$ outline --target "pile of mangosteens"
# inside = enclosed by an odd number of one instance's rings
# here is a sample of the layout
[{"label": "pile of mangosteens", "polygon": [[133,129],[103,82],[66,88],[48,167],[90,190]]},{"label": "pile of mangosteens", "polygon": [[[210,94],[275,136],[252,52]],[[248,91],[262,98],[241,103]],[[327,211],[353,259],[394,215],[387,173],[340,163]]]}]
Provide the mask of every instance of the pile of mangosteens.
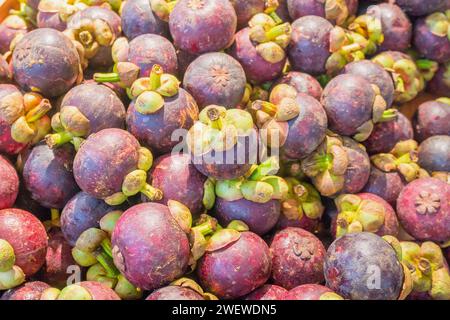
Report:
[{"label": "pile of mangosteens", "polygon": [[393,1],[319,0],[23,0],[0,23],[0,300],[357,300],[450,300],[450,2],[446,0],[399,0]]}]

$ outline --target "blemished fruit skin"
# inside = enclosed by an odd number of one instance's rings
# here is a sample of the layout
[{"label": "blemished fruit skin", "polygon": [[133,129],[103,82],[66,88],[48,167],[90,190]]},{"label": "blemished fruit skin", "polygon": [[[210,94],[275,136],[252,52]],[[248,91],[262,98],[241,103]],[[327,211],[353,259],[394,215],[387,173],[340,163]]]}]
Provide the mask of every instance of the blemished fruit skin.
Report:
[{"label": "blemished fruit skin", "polygon": [[26,34],[19,42],[16,46],[13,53],[12,62],[15,81],[26,91],[38,91],[47,97],[57,97],[67,92],[75,83],[79,75],[80,65],[80,60],[76,48],[69,38],[57,30],[46,28],[34,30]]},{"label": "blemished fruit skin", "polygon": [[440,171],[449,172],[450,170],[450,136],[446,135],[437,135],[429,138],[424,141],[419,145],[418,156],[418,164],[424,169],[430,172]]},{"label": "blemished fruit skin", "polygon": [[65,238],[71,246],[74,246],[78,238],[82,232],[90,228],[98,228],[100,219],[109,212],[114,210],[114,208],[108,205],[102,200],[95,198],[84,192],[79,192],[68,201],[61,213],[61,217],[60,221],[61,225],[61,229]]},{"label": "blemished fruit skin", "polygon": [[81,146],[75,157],[73,169],[75,180],[82,190],[96,198],[103,199],[117,192],[121,192],[124,177],[133,170],[137,169],[139,144],[136,138],[126,131],[119,129],[112,128],[100,131],[90,136]]},{"label": "blemished fruit skin", "polygon": [[235,36],[235,41],[230,50],[231,55],[241,64],[245,71],[248,80],[254,83],[262,83],[276,79],[282,72],[286,62],[286,58],[276,63],[272,63],[267,61],[257,52],[256,47],[250,37],[250,28],[246,28],[239,31]]},{"label": "blemished fruit skin", "polygon": [[319,284],[305,284],[296,287],[288,291],[285,296],[283,300],[319,300],[323,294],[330,293],[335,293],[329,288]]},{"label": "blemished fruit skin", "polygon": [[25,155],[25,164],[23,168],[23,175],[24,183],[27,189],[31,194],[32,198],[45,207],[50,208],[62,209],[65,205],[79,190],[78,186],[74,180],[72,170],[75,151],[72,145],[68,144],[56,149],[51,149],[45,144],[39,144],[33,148],[29,154]]},{"label": "blemished fruit skin", "polygon": [[391,121],[377,123],[368,139],[363,142],[369,154],[384,153],[388,153],[394,148],[395,144],[401,141],[412,139],[414,134],[412,125],[410,120],[406,116],[401,113],[397,113],[397,118]]},{"label": "blemished fruit skin", "polygon": [[235,201],[228,201],[217,196],[215,203],[214,209],[214,217],[216,217],[222,225],[227,225],[234,220],[240,220],[247,224],[250,230],[251,231],[259,235],[263,235],[269,232],[276,224],[280,216],[280,200],[271,200],[265,203],[257,203],[243,198]]},{"label": "blemished fruit skin", "polygon": [[123,213],[117,222],[112,235],[113,255],[115,264],[118,268],[131,283],[144,290],[153,290],[171,282],[184,274],[188,266],[190,251],[189,241],[187,236],[180,227],[172,216],[167,206],[155,203],[144,203],[132,207]]},{"label": "blemished fruit skin", "polygon": [[0,210],[2,209],[11,208],[14,204],[16,200],[19,190],[19,178],[17,173],[15,169],[11,163],[4,157],[0,154]]},{"label": "blemished fruit skin", "polygon": [[439,101],[427,101],[420,105],[416,114],[415,121],[415,138],[422,141],[432,136],[439,135],[445,135],[450,136],[450,105]]},{"label": "blemished fruit skin", "polygon": [[450,60],[450,41],[448,37],[444,36],[439,36],[434,34],[427,25],[426,21],[426,17],[422,17],[415,22],[414,29],[414,45],[422,56],[426,58],[434,61],[440,63],[444,63]]},{"label": "blemished fruit skin", "polygon": [[212,293],[221,299],[235,299],[244,296],[265,283],[269,279],[271,270],[271,261],[269,248],[262,238],[254,233],[248,231],[241,233],[239,240],[223,248],[213,252],[208,252],[199,260],[197,268],[197,275],[204,290]]},{"label": "blemished fruit skin", "polygon": [[18,287],[11,289],[7,291],[2,295],[0,300],[40,300],[42,293],[47,289],[51,287],[48,284],[40,281],[30,281]]},{"label": "blemished fruit skin", "polygon": [[273,283],[289,290],[302,284],[319,283],[323,282],[323,265],[326,251],[323,245],[319,239],[311,233],[305,230],[298,228],[287,228],[276,233],[270,245],[270,249],[272,258],[272,277]]},{"label": "blemished fruit skin", "polygon": [[166,205],[169,200],[179,201],[189,208],[193,216],[198,216],[203,212],[204,208],[202,202],[204,191],[204,184],[207,178],[197,170],[191,162],[191,157],[187,154],[168,154],[156,159],[152,171],[148,178],[149,182],[151,181],[154,187],[160,189],[163,193],[163,197],[159,202]]},{"label": "blemished fruit skin", "polygon": [[304,72],[313,75],[318,75],[326,72],[325,66],[326,62],[330,55],[330,32],[333,27],[333,25],[325,19],[317,16],[306,16],[296,20],[292,24],[292,35],[290,45],[288,52],[290,61],[294,70]]},{"label": "blemished fruit skin", "polygon": [[175,49],[172,43],[162,36],[155,34],[143,34],[131,40],[129,44],[128,61],[137,65],[140,69],[140,77],[148,77],[154,65],[156,64],[161,66],[165,73],[176,75],[178,71],[178,60]]},{"label": "blemished fruit skin", "polygon": [[0,239],[6,240],[13,247],[16,259],[15,264],[22,269],[26,276],[32,276],[40,269],[45,262],[45,257],[48,243],[47,238],[47,234],[43,224],[32,214],[24,210],[11,208],[0,210]]},{"label": "blemished fruit skin", "polygon": [[395,3],[403,9],[403,11],[412,16],[420,16],[429,14],[438,11],[443,11],[446,9],[450,8],[450,3],[446,0],[429,0],[425,1],[421,0],[396,0]]},{"label": "blemished fruit skin", "polygon": [[164,107],[152,114],[143,114],[135,109],[135,101],[131,102],[128,108],[127,115],[127,126],[129,131],[139,140],[149,147],[156,153],[161,154],[169,153],[180,141],[173,139],[172,134],[179,129],[189,130],[198,118],[198,107],[192,96],[185,90],[180,88],[178,94],[172,97],[168,97],[164,98]]},{"label": "blemished fruit skin", "polygon": [[402,267],[394,250],[387,241],[374,234],[365,232],[347,234],[334,241],[328,249],[324,266],[326,283],[328,287],[346,299],[357,300],[394,300],[398,299],[402,288],[404,275]]},{"label": "blemished fruit skin", "polygon": [[120,300],[120,298],[115,292],[115,291],[103,284],[99,282],[93,281],[84,281],[77,284],[78,285],[82,287],[88,291],[92,298],[92,300]]},{"label": "blemished fruit skin", "polygon": [[266,284],[255,290],[245,297],[245,300],[284,300],[286,294],[289,291],[282,287],[276,285],[270,284]]},{"label": "blemished fruit skin", "polygon": [[295,71],[290,71],[283,76],[279,79],[272,85],[272,89],[279,84],[286,84],[291,86],[295,88],[298,93],[302,93],[310,96],[316,99],[316,100],[320,100],[322,93],[322,88],[319,82],[313,77],[309,74]]},{"label": "blemished fruit skin", "polygon": [[[325,1],[307,0],[287,0],[287,5],[290,17],[291,17],[292,21],[305,16],[319,16],[324,18],[326,17],[325,6]],[[347,7],[349,16],[353,16],[356,14],[358,7],[358,0],[345,0],[345,4]],[[334,25],[336,21],[332,20],[331,21]]]},{"label": "blemished fruit skin", "polygon": [[205,300],[200,294],[191,289],[186,287],[176,286],[167,286],[156,290],[149,295],[145,300]]},{"label": "blemished fruit skin", "polygon": [[442,181],[435,178],[421,178],[411,182],[402,190],[397,201],[397,213],[400,221],[406,232],[419,241],[424,241],[445,242],[450,240],[450,201],[450,185]]},{"label": "blemished fruit skin", "polygon": [[223,53],[217,52],[204,54],[195,59],[188,67],[184,75],[183,83],[183,87],[193,96],[199,107],[201,109],[209,105],[216,105],[223,106],[227,108],[235,108],[241,101],[245,92],[246,80],[245,73],[241,65],[232,57]]},{"label": "blemished fruit skin", "polygon": [[174,41],[175,46],[185,51],[195,54],[200,54],[208,52],[219,51],[228,47],[232,44],[237,26],[237,18],[236,13],[231,3],[227,0],[205,0],[201,1],[189,0],[180,0],[176,5],[170,15],[169,23],[170,31]]},{"label": "blemished fruit skin", "polygon": [[367,183],[362,191],[367,193],[371,193],[376,195],[387,201],[390,204],[395,207],[396,202],[399,195],[402,190],[406,184],[401,175],[397,172],[384,172],[373,166],[372,166],[369,179]]},{"label": "blemished fruit skin", "polygon": [[125,2],[121,10],[121,23],[123,32],[127,37],[129,39],[133,39],[143,34],[158,34],[165,37],[169,36],[169,31],[168,24],[160,19],[152,10],[149,1],[145,0],[130,0]]}]

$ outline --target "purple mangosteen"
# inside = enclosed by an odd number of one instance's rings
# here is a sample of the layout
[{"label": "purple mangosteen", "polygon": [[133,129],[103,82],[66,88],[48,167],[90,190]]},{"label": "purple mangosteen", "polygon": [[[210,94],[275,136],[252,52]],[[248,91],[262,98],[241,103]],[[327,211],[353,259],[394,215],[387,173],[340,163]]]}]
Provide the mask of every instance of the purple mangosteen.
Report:
[{"label": "purple mangosteen", "polygon": [[245,300],[284,300],[285,296],[286,295],[288,291],[284,288],[276,285],[270,284],[266,284],[255,290],[245,297]]},{"label": "purple mangosteen", "polygon": [[358,7],[358,0],[343,0],[345,1],[333,0],[320,1],[314,0],[287,0],[287,5],[290,17],[293,21],[305,16],[319,16],[328,20],[333,24],[342,25],[356,15]]},{"label": "purple mangosteen", "polygon": [[11,208],[14,204],[18,195],[19,189],[19,178],[15,168],[6,158],[0,155],[0,210],[3,209]]},{"label": "purple mangosteen", "polygon": [[343,298],[337,294],[327,287],[319,284],[305,284],[296,287],[287,292],[285,296],[284,300],[343,300]]},{"label": "purple mangosteen", "polygon": [[419,105],[415,119],[415,131],[417,140],[422,141],[427,139],[432,136],[439,135],[445,135],[450,136],[450,99],[441,98],[433,101],[427,101]]},{"label": "purple mangosteen", "polygon": [[446,135],[437,135],[429,138],[422,142],[419,147],[418,152],[418,164],[424,169],[431,173],[436,172],[450,172],[450,136]]}]

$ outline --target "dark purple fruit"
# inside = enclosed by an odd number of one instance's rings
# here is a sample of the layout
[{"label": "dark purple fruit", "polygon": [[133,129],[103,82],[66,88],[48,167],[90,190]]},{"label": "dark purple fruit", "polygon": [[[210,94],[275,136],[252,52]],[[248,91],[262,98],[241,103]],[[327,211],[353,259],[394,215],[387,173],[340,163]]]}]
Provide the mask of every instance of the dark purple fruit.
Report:
[{"label": "dark purple fruit", "polygon": [[23,18],[16,15],[8,15],[0,24],[0,54],[2,55],[10,51],[11,45],[15,37],[17,36],[17,40],[28,32],[29,27],[27,23]]},{"label": "dark purple fruit", "polygon": [[179,0],[170,15],[169,25],[171,34],[174,40],[175,46],[182,50],[186,51],[193,54],[199,54],[208,52],[219,51],[226,48],[232,44],[237,26],[237,18],[236,13],[231,3],[227,0]]},{"label": "dark purple fruit", "polygon": [[419,52],[421,56],[439,63],[444,63],[450,60],[450,41],[449,39],[450,33],[448,29],[450,25],[450,18],[443,12],[436,12],[428,16],[419,19],[415,22],[414,29],[414,46]]},{"label": "dark purple fruit", "polygon": [[287,5],[290,17],[293,21],[305,16],[317,16],[325,18],[334,24],[342,25],[350,18],[355,16],[358,8],[358,0],[333,1],[333,0],[322,1],[312,0],[287,0]]},{"label": "dark purple fruit", "polygon": [[267,284],[255,290],[245,297],[245,300],[284,300],[285,296],[286,295],[288,291],[285,289],[279,286],[270,284]]},{"label": "dark purple fruit", "polygon": [[430,172],[437,172],[441,171],[446,172],[450,172],[450,136],[446,135],[440,135],[436,136],[433,136],[427,139],[420,144],[418,152],[418,164],[424,169]]},{"label": "dark purple fruit", "polygon": [[228,108],[234,108],[240,103],[244,95],[246,83],[245,73],[241,65],[229,55],[222,53],[208,53],[200,56],[191,63],[187,69],[183,81],[183,87],[190,93],[191,93],[201,109],[209,105],[219,105]]},{"label": "dark purple fruit", "polygon": [[429,14],[438,11],[443,11],[450,8],[450,3],[446,0],[429,0],[425,1],[421,0],[396,0],[395,3],[402,8],[404,12],[410,15],[415,16],[421,16]]},{"label": "dark purple fruit", "polygon": [[75,5],[71,4],[70,5],[68,0],[53,1],[51,0],[40,0],[38,5],[38,9],[36,19],[36,23],[38,28],[50,28],[55,29],[62,32],[67,29],[67,21],[79,10],[85,6],[79,4]]},{"label": "dark purple fruit", "polygon": [[387,241],[374,234],[365,232],[348,234],[341,237],[334,241],[328,249],[324,266],[326,282],[328,287],[347,299],[356,300],[395,300],[399,298],[402,289],[404,278],[403,269],[395,251]]},{"label": "dark purple fruit", "polygon": [[245,28],[247,25],[249,20],[255,15],[259,13],[263,13],[266,7],[266,0],[230,0],[235,10],[237,17],[237,23],[238,29]]},{"label": "dark purple fruit", "polygon": [[305,284],[294,288],[289,291],[285,296],[284,300],[343,300],[343,298],[337,294],[327,287],[317,284]]},{"label": "dark purple fruit", "polygon": [[369,179],[367,183],[362,191],[364,192],[371,193],[377,195],[388,202],[393,206],[395,206],[398,197],[401,191],[405,185],[405,183],[401,175],[397,172],[385,172],[381,170],[374,166],[372,166]]},{"label": "dark purple fruit", "polygon": [[428,101],[421,104],[418,109],[415,120],[415,128],[416,136],[415,136],[418,141],[422,141],[432,136],[439,135],[445,135],[450,136],[450,100],[443,98],[433,101]]},{"label": "dark purple fruit", "polygon": [[295,71],[291,71],[286,74],[274,83],[273,87],[279,84],[286,84],[291,86],[295,88],[298,93],[302,93],[310,96],[316,99],[316,100],[320,100],[322,93],[322,88],[319,82],[313,77],[309,74]]},{"label": "dark purple fruit", "polygon": [[60,32],[54,29],[42,28],[30,32],[23,37],[16,46],[13,52],[12,63],[16,82],[26,91],[37,91],[48,97],[54,97],[59,96],[65,93],[74,85],[78,78],[80,73],[80,61],[78,53],[74,45],[69,38]]},{"label": "dark purple fruit", "polygon": [[433,78],[428,82],[427,87],[427,91],[438,96],[446,97],[450,97],[450,63],[445,64],[441,64],[439,68]]},{"label": "dark purple fruit", "polygon": [[16,200],[19,190],[19,178],[17,174],[16,170],[12,164],[4,157],[0,154],[0,210],[2,209],[11,208],[14,204]]}]

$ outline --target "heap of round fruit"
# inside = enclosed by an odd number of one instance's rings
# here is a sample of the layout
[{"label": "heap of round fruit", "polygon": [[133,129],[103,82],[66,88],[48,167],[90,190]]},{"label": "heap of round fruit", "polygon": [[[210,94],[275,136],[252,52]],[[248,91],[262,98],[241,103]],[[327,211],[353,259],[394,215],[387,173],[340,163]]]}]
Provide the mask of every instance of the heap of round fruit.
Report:
[{"label": "heap of round fruit", "polygon": [[23,0],[0,24],[0,295],[2,300],[196,300],[241,299],[251,300],[428,299],[450,300],[450,1],[446,0],[408,0],[386,1],[346,0]]}]

